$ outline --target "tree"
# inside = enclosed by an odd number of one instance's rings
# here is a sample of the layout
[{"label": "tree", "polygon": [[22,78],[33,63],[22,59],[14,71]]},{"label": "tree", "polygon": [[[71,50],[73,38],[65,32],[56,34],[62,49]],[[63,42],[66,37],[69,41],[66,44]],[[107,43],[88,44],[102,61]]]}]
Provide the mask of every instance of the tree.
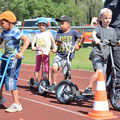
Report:
[{"label": "tree", "polygon": [[25,19],[44,16],[45,17],[52,17],[56,18],[61,16],[64,15],[69,15],[72,19],[72,25],[81,25],[90,23],[92,17],[94,16],[98,16],[98,14],[102,6],[103,6],[102,1],[103,0],[0,0],[0,12],[2,12],[6,10],[10,10],[16,14],[18,20],[22,20],[21,21]]},{"label": "tree", "polygon": [[25,16],[29,15],[29,12],[26,8],[26,3],[25,2],[27,1],[23,0],[18,0],[20,1],[16,0],[1,0],[0,9],[1,7],[0,11],[2,12],[6,10],[10,10],[10,11],[14,12],[14,13],[16,16],[18,20],[24,20],[22,19],[26,17]]},{"label": "tree", "polygon": [[84,12],[86,19],[84,19],[85,24],[86,23],[90,23],[92,18],[92,17],[97,16],[98,16],[100,10],[103,6],[102,0],[74,0],[77,2],[75,2],[77,5],[78,6],[83,10],[81,11],[85,11]]}]

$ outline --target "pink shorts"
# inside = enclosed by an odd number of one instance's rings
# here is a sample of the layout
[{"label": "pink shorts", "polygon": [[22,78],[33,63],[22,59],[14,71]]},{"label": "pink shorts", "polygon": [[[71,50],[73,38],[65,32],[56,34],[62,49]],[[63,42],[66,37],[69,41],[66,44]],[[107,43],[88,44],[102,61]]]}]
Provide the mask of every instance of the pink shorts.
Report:
[{"label": "pink shorts", "polygon": [[[43,72],[44,70],[47,74],[48,73],[49,61],[49,56],[48,55],[44,55],[43,60],[44,65]],[[40,68],[42,60],[42,55],[37,55],[36,58],[36,63],[35,72],[39,72],[40,70]]]}]

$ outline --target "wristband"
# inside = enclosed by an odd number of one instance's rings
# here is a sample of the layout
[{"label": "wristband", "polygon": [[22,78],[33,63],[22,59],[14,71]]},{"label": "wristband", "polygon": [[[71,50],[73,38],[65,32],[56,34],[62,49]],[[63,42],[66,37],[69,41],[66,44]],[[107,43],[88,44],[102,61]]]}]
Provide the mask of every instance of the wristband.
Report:
[{"label": "wristband", "polygon": [[80,46],[81,46],[81,43],[77,44]]}]

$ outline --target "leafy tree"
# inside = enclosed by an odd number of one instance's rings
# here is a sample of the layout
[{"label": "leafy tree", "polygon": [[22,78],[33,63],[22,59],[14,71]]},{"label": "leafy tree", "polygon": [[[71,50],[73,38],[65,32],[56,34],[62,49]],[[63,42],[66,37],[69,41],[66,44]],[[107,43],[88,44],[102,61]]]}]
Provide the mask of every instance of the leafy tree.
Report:
[{"label": "leafy tree", "polygon": [[2,8],[0,10],[1,12],[6,10],[10,10],[14,12],[17,17],[18,20],[22,20],[24,17],[25,19],[25,15],[26,17],[29,13],[30,12],[26,9],[26,5],[25,0],[18,0],[20,1],[16,0],[1,0],[0,8]]},{"label": "leafy tree", "polygon": [[103,5],[102,0],[75,0],[76,5],[80,7],[82,10],[83,12],[84,10],[85,18],[87,19],[84,19],[85,24],[86,23],[90,23],[90,22],[92,18],[92,17],[97,16],[98,16],[99,12]]},{"label": "leafy tree", "polygon": [[56,18],[61,16],[64,15],[69,15],[72,19],[72,25],[81,25],[85,24],[90,23],[92,17],[94,16],[98,16],[98,14],[102,6],[103,6],[102,1],[103,0],[0,0],[0,12],[2,12],[6,10],[10,10],[14,12],[17,17],[17,19],[22,21],[22,20],[30,18],[38,17],[42,16],[47,17],[52,17]]}]

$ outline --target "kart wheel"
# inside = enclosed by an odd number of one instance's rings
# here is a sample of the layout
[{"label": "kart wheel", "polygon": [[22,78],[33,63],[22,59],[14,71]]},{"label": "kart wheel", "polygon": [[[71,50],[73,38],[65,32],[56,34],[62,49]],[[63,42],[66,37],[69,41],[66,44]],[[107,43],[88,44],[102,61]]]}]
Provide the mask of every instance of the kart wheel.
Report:
[{"label": "kart wheel", "polygon": [[110,95],[110,101],[114,109],[120,111],[120,86],[117,86],[115,89],[115,95],[113,91],[114,90],[111,90]]},{"label": "kart wheel", "polygon": [[68,104],[72,102],[74,97],[73,97],[76,93],[75,94],[76,90],[76,87],[75,86],[71,81],[67,80],[64,80],[60,82],[56,87],[56,92],[55,90],[56,97],[59,102],[63,104]]},{"label": "kart wheel", "polygon": [[31,88],[33,88],[34,82],[34,78],[31,78],[29,83]]},{"label": "kart wheel", "polygon": [[39,84],[38,89],[38,94],[44,96],[45,96],[48,92],[43,89],[47,89],[47,86],[50,85],[49,81],[46,79],[42,79]]}]

